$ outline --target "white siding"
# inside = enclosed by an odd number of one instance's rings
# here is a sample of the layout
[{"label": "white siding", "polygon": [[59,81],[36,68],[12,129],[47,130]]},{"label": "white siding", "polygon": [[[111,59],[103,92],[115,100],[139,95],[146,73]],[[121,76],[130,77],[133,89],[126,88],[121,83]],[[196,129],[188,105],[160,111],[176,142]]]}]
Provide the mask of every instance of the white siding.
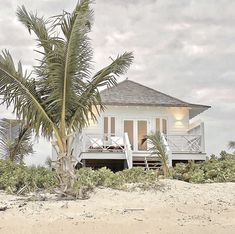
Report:
[{"label": "white siding", "polygon": [[182,107],[183,108],[177,107],[156,107],[134,106],[107,106],[106,110],[98,118],[98,123],[91,123],[91,125],[83,130],[86,133],[103,134],[103,117],[105,116],[116,117],[116,135],[123,135],[123,120],[130,119],[147,120],[149,125],[149,130],[148,128],[149,133],[155,131],[156,118],[162,118],[167,119],[168,134],[186,134],[189,127],[189,112],[188,108]]}]

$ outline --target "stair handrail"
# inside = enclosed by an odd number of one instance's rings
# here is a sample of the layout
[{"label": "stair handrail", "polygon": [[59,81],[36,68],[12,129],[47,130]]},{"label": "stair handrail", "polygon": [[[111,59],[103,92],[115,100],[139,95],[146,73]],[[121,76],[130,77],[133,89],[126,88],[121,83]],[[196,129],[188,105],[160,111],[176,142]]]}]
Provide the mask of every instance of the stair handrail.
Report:
[{"label": "stair handrail", "polygon": [[127,161],[127,165],[129,169],[133,167],[133,158],[131,145],[129,139],[128,134],[126,131],[124,134],[124,146],[125,156]]},{"label": "stair handrail", "polygon": [[168,164],[171,168],[172,166],[172,152],[168,143],[164,134],[162,132],[161,135],[162,139],[165,149],[166,149],[166,153],[168,161]]},{"label": "stair handrail", "polygon": [[84,147],[85,139],[85,135],[82,133],[77,133],[76,136],[76,142],[77,142],[76,146],[75,153],[77,157],[77,162],[81,163],[82,159],[82,152],[84,151],[85,145]]}]

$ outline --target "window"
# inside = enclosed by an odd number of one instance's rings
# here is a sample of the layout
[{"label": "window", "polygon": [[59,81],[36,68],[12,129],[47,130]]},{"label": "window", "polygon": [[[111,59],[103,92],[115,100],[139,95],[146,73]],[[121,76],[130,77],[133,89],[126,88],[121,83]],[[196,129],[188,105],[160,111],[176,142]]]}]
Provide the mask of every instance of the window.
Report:
[{"label": "window", "polygon": [[133,120],[124,120],[124,133],[125,131],[128,135],[130,142],[130,143],[133,147],[134,137],[134,131],[133,133],[134,129],[134,125]]}]

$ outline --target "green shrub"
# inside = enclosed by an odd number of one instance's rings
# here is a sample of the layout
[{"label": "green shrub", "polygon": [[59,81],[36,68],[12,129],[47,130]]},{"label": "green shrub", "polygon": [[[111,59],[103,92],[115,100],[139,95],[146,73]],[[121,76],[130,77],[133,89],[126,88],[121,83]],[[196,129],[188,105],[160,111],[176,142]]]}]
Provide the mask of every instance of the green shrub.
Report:
[{"label": "green shrub", "polygon": [[27,167],[23,165],[21,165],[15,164],[9,161],[1,160],[0,161],[0,189],[5,190],[11,193],[17,193],[19,190],[24,189],[24,191],[28,191],[28,192],[37,190],[38,189],[45,189],[49,191],[58,186],[58,181],[56,178],[55,173],[49,170],[42,167],[34,168]]},{"label": "green shrub", "polygon": [[198,169],[196,169],[192,171],[191,172],[189,175],[189,182],[196,183],[204,183],[205,181],[204,171],[200,169],[196,168]]},{"label": "green shrub", "polygon": [[146,171],[142,168],[136,168],[128,169],[115,173],[114,173],[110,170],[104,167],[97,170],[93,170],[89,168],[82,168],[77,172],[76,176],[76,180],[73,188],[75,193],[79,193],[79,191],[83,188],[92,189],[98,186],[109,187],[109,188],[120,189],[127,189],[127,188],[126,184],[131,183],[149,184],[149,188],[157,179],[157,173],[154,171]]},{"label": "green shrub", "polygon": [[214,157],[202,163],[198,164],[191,162],[187,164],[183,164],[181,163],[176,165],[172,170],[171,175],[172,173],[172,178],[185,181],[188,182],[196,183],[213,182],[235,182],[235,159],[234,155],[229,154],[225,154],[227,153],[223,151],[221,152],[221,156],[220,158]]}]

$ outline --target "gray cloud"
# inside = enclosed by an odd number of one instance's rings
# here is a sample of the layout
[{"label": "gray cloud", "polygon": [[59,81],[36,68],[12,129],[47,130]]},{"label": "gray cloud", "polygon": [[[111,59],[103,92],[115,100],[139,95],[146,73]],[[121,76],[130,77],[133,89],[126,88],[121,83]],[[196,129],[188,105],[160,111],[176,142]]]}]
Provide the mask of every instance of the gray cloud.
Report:
[{"label": "gray cloud", "polygon": [[[207,144],[209,153],[216,153],[222,149],[227,149],[227,142],[235,138],[234,130],[235,126],[235,92],[235,31],[234,27],[235,19],[234,11],[235,7],[235,0],[222,0],[218,1],[210,0],[159,0],[137,1],[103,0],[97,2],[93,5],[95,10],[95,21],[93,30],[91,34],[92,42],[95,50],[94,59],[96,63],[96,69],[100,68],[110,62],[109,56],[115,57],[119,53],[126,51],[133,51],[135,55],[135,61],[127,76],[131,79],[190,102],[212,105],[212,109],[204,113],[201,117],[206,120]],[[73,0],[45,0],[41,1],[21,0],[14,0],[10,1],[2,1],[0,11],[0,49],[9,48],[16,59],[22,59],[27,68],[34,63],[35,54],[32,50],[35,44],[32,38],[27,34],[27,30],[17,22],[15,14],[16,7],[23,4],[30,8],[48,16],[58,14],[64,9],[70,11],[77,2]]]}]

